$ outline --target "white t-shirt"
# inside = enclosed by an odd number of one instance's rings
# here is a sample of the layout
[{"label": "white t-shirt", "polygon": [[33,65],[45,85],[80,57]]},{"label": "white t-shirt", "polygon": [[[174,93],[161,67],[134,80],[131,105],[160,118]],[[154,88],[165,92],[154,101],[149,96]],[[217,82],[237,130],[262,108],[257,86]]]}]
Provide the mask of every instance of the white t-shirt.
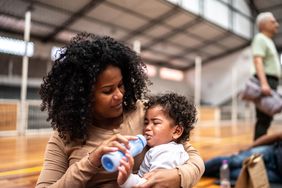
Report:
[{"label": "white t-shirt", "polygon": [[147,180],[142,178],[144,175],[146,173],[156,169],[171,169],[176,167],[176,166],[184,164],[189,158],[189,157],[188,153],[184,150],[184,148],[182,144],[178,144],[174,142],[169,142],[171,143],[163,144],[159,145],[151,148],[147,151],[143,161],[139,169],[138,174],[131,174],[128,178],[127,180],[121,187],[129,188],[135,185],[144,183]]}]

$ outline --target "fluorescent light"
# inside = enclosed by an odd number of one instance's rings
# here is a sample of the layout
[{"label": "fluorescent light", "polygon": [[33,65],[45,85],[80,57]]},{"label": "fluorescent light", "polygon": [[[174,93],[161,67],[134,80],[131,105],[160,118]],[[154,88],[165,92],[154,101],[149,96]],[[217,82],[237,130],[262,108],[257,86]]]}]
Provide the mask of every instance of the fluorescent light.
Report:
[{"label": "fluorescent light", "polygon": [[157,68],[156,67],[152,65],[146,64],[147,70],[147,75],[150,77],[155,77],[157,73]]},{"label": "fluorescent light", "polygon": [[[26,42],[22,40],[12,39],[13,38],[0,37],[0,52],[10,54],[16,55],[23,56],[25,55],[25,48]],[[27,45],[27,50],[26,54],[29,57],[33,56],[34,50],[34,46],[33,42],[28,42]]]},{"label": "fluorescent light", "polygon": [[177,81],[182,81],[184,78],[184,73],[182,71],[168,68],[160,68],[160,77],[164,79],[172,80]]}]

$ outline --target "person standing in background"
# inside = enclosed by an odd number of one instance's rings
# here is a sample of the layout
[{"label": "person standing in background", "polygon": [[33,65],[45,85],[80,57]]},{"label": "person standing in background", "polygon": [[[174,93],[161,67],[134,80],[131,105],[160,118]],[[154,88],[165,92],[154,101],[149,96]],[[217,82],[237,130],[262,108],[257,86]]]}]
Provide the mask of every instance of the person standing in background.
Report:
[{"label": "person standing in background", "polygon": [[[259,79],[261,87],[262,94],[266,96],[271,94],[271,90],[277,90],[281,73],[281,69],[277,50],[274,43],[272,39],[277,32],[279,25],[272,13],[268,12],[263,12],[258,15],[256,21],[257,26],[259,30],[259,32],[254,38],[252,42],[253,61],[255,69],[255,76]],[[256,109],[256,119],[255,129],[254,140],[267,133],[267,131],[271,124],[273,117],[266,114],[257,108]]]}]

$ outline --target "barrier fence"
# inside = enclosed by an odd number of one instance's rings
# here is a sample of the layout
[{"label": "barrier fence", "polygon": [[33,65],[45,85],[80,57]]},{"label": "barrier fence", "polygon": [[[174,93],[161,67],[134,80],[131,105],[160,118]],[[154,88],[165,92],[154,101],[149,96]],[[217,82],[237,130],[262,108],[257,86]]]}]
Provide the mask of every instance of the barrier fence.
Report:
[{"label": "barrier fence", "polygon": [[[25,130],[23,134],[34,133],[44,133],[49,132],[52,130],[49,122],[46,121],[47,117],[47,111],[42,112],[40,109],[41,100],[27,100],[26,103],[27,113],[25,119],[25,128],[23,129],[19,126],[22,126],[21,122],[20,105],[20,100],[0,99],[0,136],[15,135],[20,135],[21,130]],[[254,105],[250,104],[238,106],[238,111],[236,114],[235,121],[232,115],[232,109],[231,105],[227,105],[219,107],[201,106],[198,110],[198,124],[207,123],[212,125],[217,124],[224,121],[224,122],[229,121],[234,123],[243,121],[248,123],[253,124],[255,118]],[[274,122],[281,123],[282,119],[282,113],[275,115]]]},{"label": "barrier fence", "polygon": [[[20,108],[20,101],[18,100],[11,100],[3,99],[1,100],[0,101],[0,136],[10,135],[10,134],[14,135],[18,135],[19,134],[21,129],[19,126],[21,126],[20,121],[21,123]],[[40,105],[41,101],[39,100],[27,100],[26,103],[27,113],[25,119],[26,121],[24,131],[25,129],[24,134],[28,133],[41,132],[51,131],[50,124],[50,123],[46,121],[47,117],[47,112],[42,112],[40,109]]]}]

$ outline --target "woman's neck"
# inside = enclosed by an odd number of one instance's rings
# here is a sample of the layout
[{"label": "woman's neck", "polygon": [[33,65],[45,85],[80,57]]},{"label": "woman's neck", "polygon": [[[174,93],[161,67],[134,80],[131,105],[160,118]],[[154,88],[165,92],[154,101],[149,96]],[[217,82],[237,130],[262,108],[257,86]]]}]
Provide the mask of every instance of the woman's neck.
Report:
[{"label": "woman's neck", "polygon": [[123,121],[123,115],[120,116],[115,118],[100,119],[96,119],[94,118],[92,123],[94,126],[109,130],[115,129],[119,128],[121,124]]}]

